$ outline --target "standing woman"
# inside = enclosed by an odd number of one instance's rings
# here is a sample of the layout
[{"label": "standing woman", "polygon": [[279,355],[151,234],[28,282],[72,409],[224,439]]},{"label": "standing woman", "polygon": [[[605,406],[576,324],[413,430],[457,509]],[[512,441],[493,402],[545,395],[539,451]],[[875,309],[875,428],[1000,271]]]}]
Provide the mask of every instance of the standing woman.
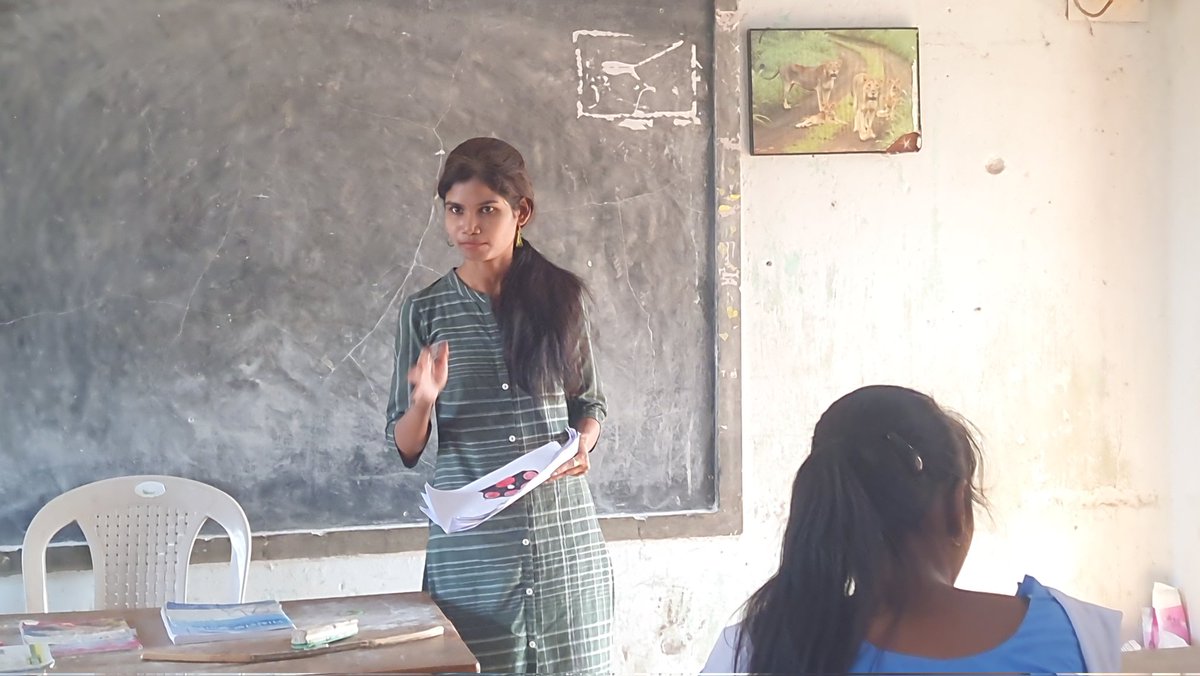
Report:
[{"label": "standing woman", "polygon": [[611,564],[585,476],[607,409],[592,354],[581,279],[551,263],[525,240],[523,231],[534,215],[533,187],[520,152],[494,138],[475,138],[462,143],[448,155],[438,185],[449,243],[461,250],[462,264],[403,302],[399,315],[386,433],[409,468],[416,465],[436,420],[438,437],[433,486],[447,490],[464,486],[525,453],[560,437],[567,425],[580,432],[580,451],[548,481],[475,529],[450,535],[431,524],[423,585],[458,629],[486,672],[570,672],[610,670],[613,597]]}]

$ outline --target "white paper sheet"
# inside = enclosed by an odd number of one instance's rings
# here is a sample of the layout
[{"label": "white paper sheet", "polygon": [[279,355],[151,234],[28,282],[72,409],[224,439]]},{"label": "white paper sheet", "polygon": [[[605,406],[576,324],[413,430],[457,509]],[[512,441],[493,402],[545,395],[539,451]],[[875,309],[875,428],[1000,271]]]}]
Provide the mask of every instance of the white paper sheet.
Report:
[{"label": "white paper sheet", "polygon": [[504,509],[547,480],[555,470],[575,456],[579,449],[579,436],[575,429],[567,428],[567,439],[564,443],[552,442],[529,452],[465,486],[452,490],[438,489],[426,484],[422,493],[423,504],[418,508],[447,533],[461,532],[476,527]]}]

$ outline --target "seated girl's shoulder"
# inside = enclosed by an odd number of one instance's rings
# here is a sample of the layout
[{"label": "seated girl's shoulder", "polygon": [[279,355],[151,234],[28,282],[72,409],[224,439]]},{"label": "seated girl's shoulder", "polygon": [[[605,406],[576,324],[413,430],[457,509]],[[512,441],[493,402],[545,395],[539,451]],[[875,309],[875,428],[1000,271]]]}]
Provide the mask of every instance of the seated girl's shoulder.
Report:
[{"label": "seated girl's shoulder", "polygon": [[1035,597],[1042,598],[1054,598],[1051,589],[1045,586],[1032,576],[1026,575],[1022,581],[1018,584],[1017,596],[1031,599]]},{"label": "seated girl's shoulder", "polygon": [[[863,646],[852,671],[919,672],[947,672],[1077,673],[1083,671],[1085,665],[1079,641],[1069,617],[1050,589],[1042,585],[1035,579],[1028,577],[1019,585],[1015,597],[970,591],[964,599],[969,605],[971,616],[988,619],[984,625],[1007,615],[1003,623],[1013,622],[1013,632],[990,648],[977,653],[950,658],[933,658],[881,649],[868,643]],[[981,631],[995,632],[995,627]]]},{"label": "seated girl's shoulder", "polygon": [[723,674],[743,672],[748,668],[746,658],[749,654],[749,646],[745,644],[738,646],[741,639],[741,623],[735,623],[724,628],[718,637],[700,673],[705,674]]},{"label": "seated girl's shoulder", "polygon": [[1103,615],[1102,619],[1111,619],[1106,616],[1112,611],[1081,601],[1052,588],[1045,586],[1032,576],[1026,576],[1018,586],[1016,595],[1028,600],[1029,608],[1026,618],[1026,624],[1039,624],[1067,628],[1074,635],[1077,623],[1095,621],[1099,615]]},{"label": "seated girl's shoulder", "polygon": [[1059,637],[1074,643],[1074,633],[1070,618],[1065,609],[1051,589],[1043,585],[1034,578],[1027,575],[1018,587],[1017,596],[1028,600],[1028,609],[1022,627],[1022,633],[1034,636],[1045,636],[1044,631],[1058,632]]}]

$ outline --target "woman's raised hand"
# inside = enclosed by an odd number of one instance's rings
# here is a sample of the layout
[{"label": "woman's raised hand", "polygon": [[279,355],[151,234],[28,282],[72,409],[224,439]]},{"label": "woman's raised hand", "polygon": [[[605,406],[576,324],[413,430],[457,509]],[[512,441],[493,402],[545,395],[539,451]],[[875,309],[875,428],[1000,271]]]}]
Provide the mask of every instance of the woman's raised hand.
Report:
[{"label": "woman's raised hand", "polygon": [[423,348],[416,362],[410,369],[408,373],[408,381],[412,388],[411,393],[412,403],[420,405],[432,405],[445,387],[448,379],[448,368],[449,346],[447,342],[442,341]]}]

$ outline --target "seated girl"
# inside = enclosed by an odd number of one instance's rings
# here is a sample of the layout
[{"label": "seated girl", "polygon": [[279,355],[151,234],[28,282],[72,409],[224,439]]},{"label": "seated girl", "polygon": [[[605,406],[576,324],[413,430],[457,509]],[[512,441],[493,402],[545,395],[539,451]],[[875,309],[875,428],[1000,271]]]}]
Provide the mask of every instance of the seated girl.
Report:
[{"label": "seated girl", "polygon": [[930,397],[899,386],[872,386],[856,390],[832,404],[815,426],[810,455],[797,472],[778,571],[746,602],[743,621],[724,630],[702,671],[706,673],[752,672],[790,674],[984,672],[1119,672],[1119,613],[1075,600],[1026,576],[1013,596],[965,591],[954,586],[973,538],[973,508],[983,502],[975,478],[980,459],[978,447],[965,423],[942,410]]}]

